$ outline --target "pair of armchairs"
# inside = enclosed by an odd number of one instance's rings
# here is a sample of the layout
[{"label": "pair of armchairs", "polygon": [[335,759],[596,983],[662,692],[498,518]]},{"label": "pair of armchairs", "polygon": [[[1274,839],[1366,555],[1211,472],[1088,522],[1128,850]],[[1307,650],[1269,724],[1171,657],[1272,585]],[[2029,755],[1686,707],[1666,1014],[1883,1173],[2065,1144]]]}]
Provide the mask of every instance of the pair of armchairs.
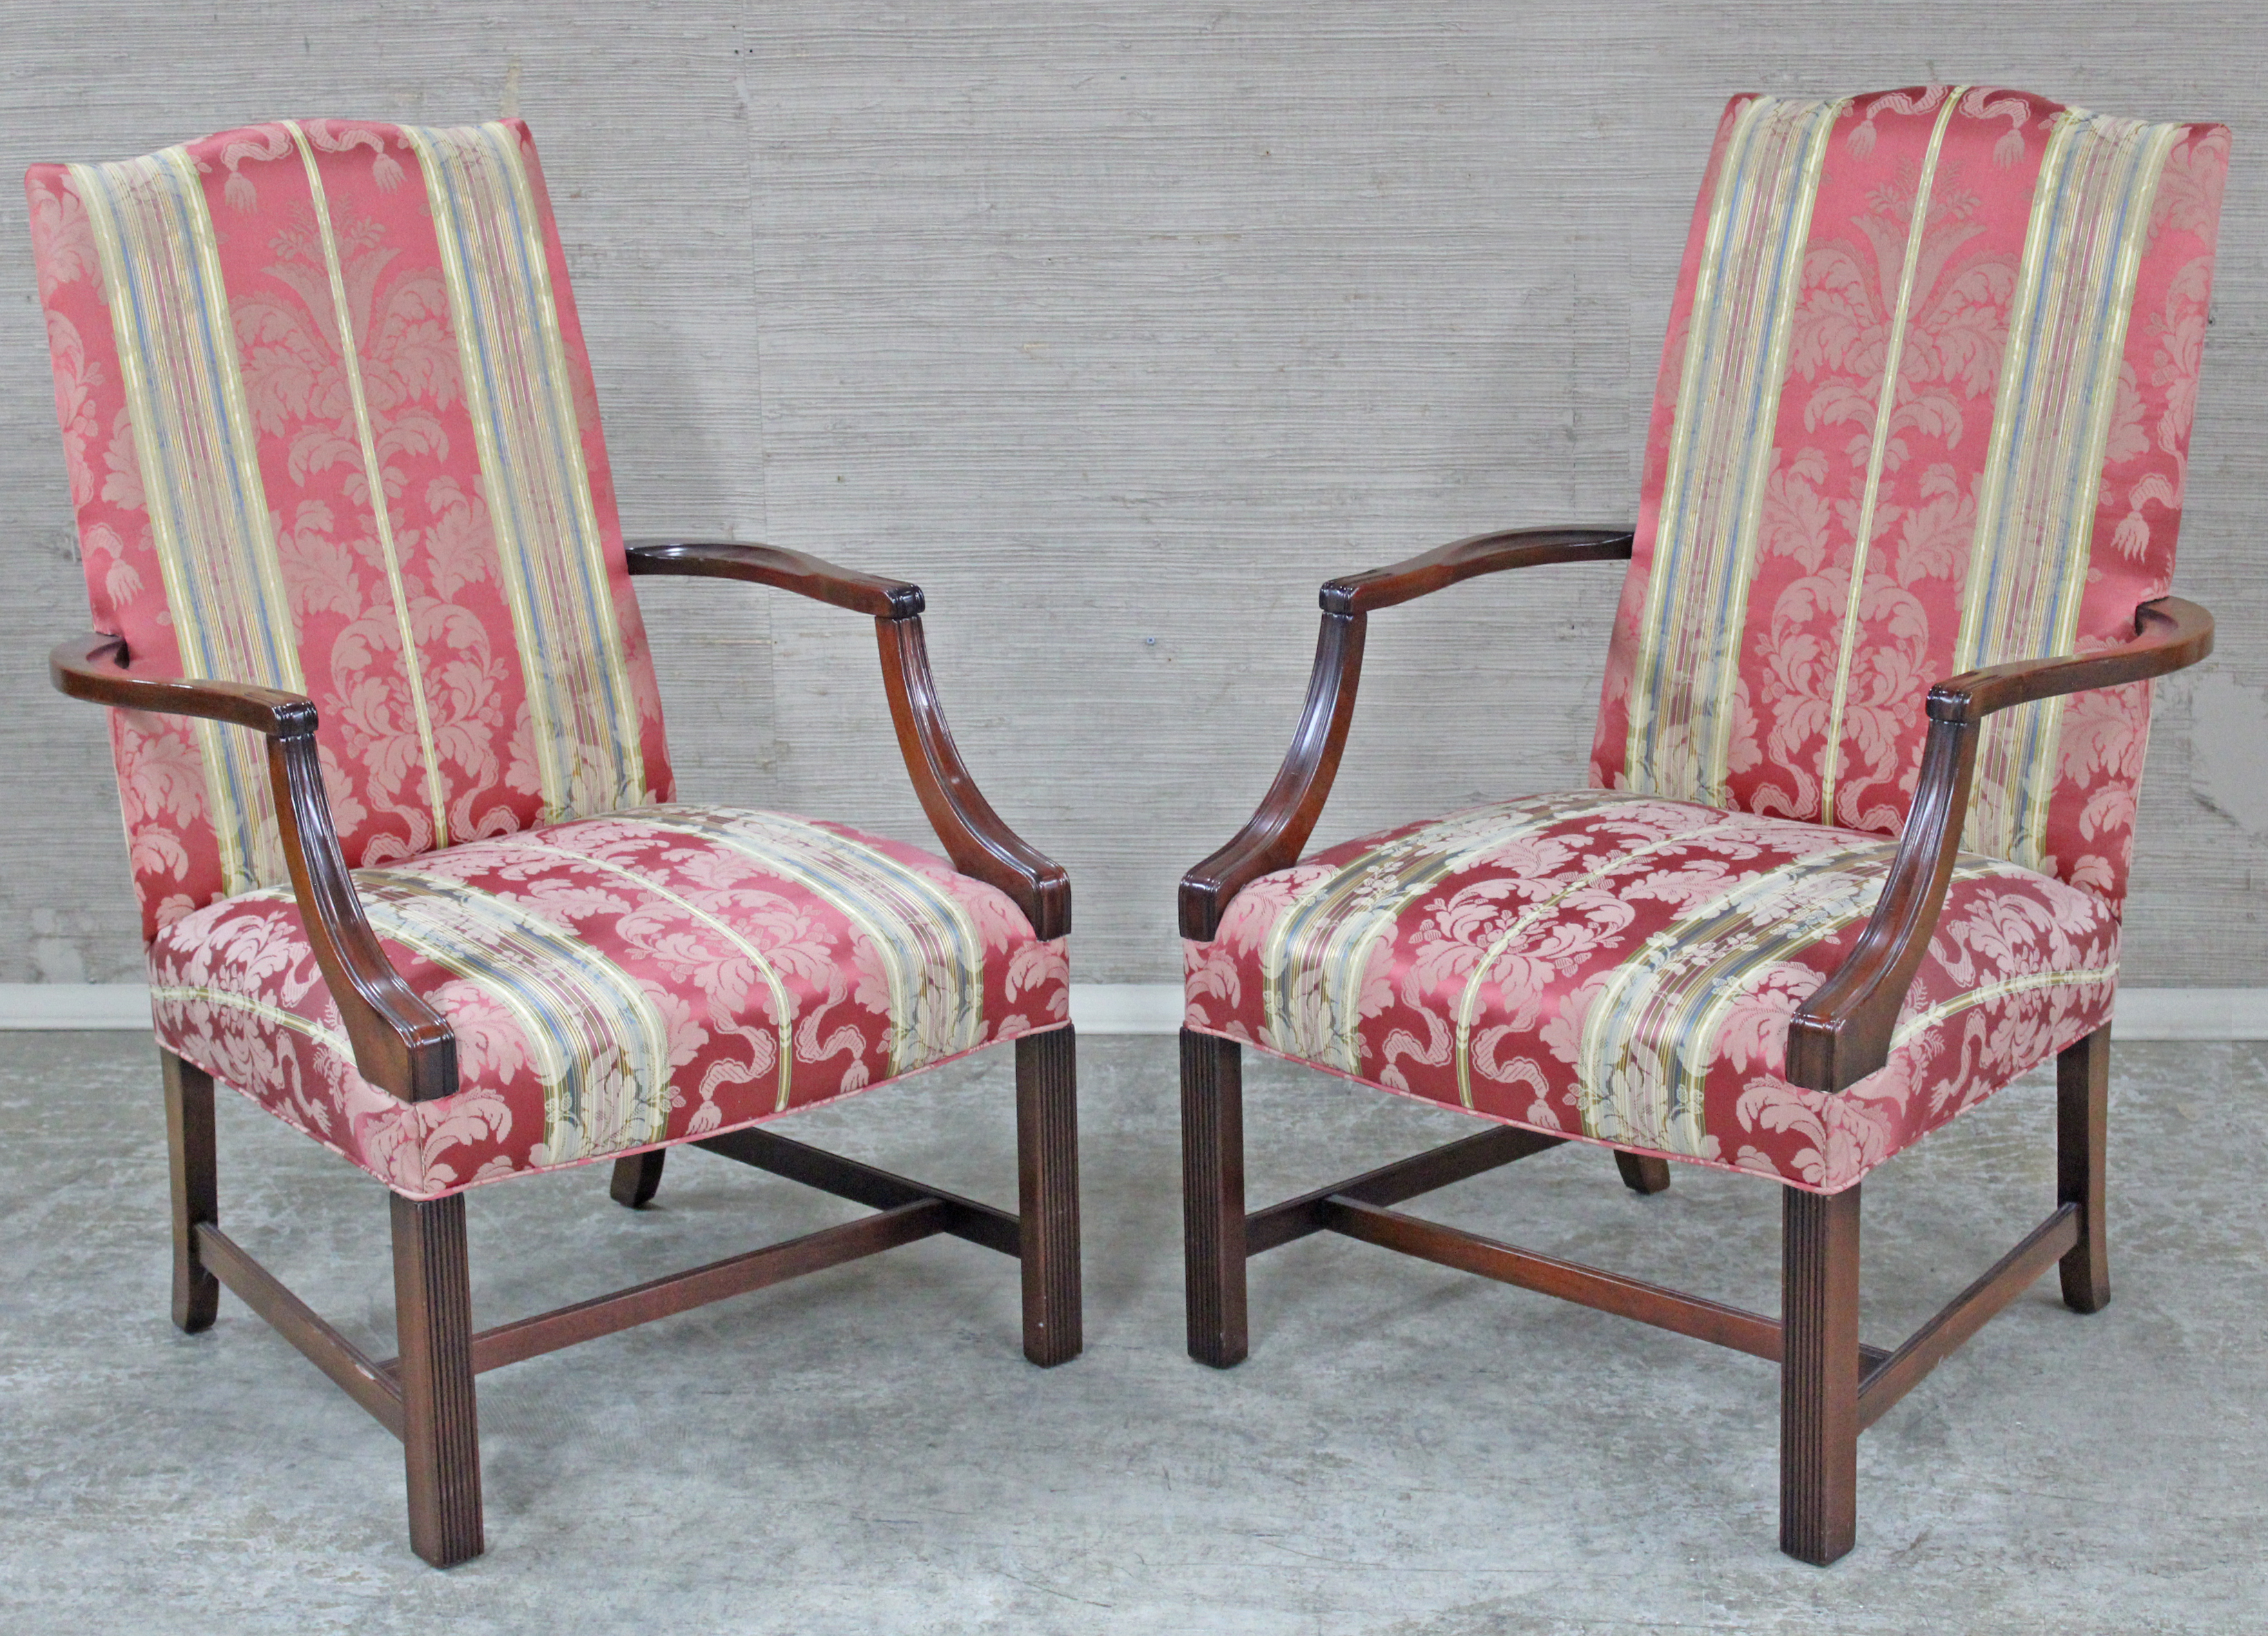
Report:
[{"label": "pair of armchairs", "polygon": [[[2168,593],[2228,134],[2099,117],[2014,92],[1939,86],[1857,98],[1734,98],[1716,137],[1674,306],[1636,526],[1492,534],[1326,586],[1315,673],[1292,754],[1250,824],[1181,886],[1189,1012],[1182,1043],[1189,1351],[1221,1367],[1246,1355],[1248,1257],[1328,1229],[1780,1360],[1783,1549],[1825,1563],[1853,1543],[1857,1433],[2051,1264],[2078,1311],[2103,1304],[2107,1035],[2151,678],[2204,657],[2212,622]],[[231,1287],[405,1443],[412,1546],[444,1566],[482,1550],[476,1373],[937,1233],[1019,1258],[1027,1358],[1057,1365],[1081,1349],[1068,881],[977,793],[938,708],[915,588],[762,545],[621,541],[588,365],[532,139],[517,121],[451,130],[313,120],[245,129],[122,163],[34,167],[26,186],[96,634],[55,650],[57,686],[108,706],[149,959],[172,1153],[174,1321],[202,1330]],[[1304,854],[1348,734],[1368,614],[1501,569],[1627,558],[1588,789],[1506,801]],[[631,578],[649,573],[750,580],[873,617],[899,744],[945,859],[827,822],[677,801]],[[685,1142],[872,1206],[862,1220],[553,1312],[475,1331],[467,1288],[464,1190],[503,1178],[608,1160],[618,1202],[643,1207]],[[1424,1221],[1396,1205],[1567,1140],[1604,1145],[1638,1193],[1666,1189],[1670,1159],[1754,1172],[1781,1186],[1786,1220],[1783,1315],[1756,1315]],[[1893,1352],[1859,1340],[1859,1183],[1872,1168],[2051,1055],[2060,1064],[2055,1211],[1940,1316]],[[400,1355],[374,1360],[315,1315],[220,1229],[213,1172],[217,1079],[372,1173],[390,1193]],[[1017,1061],[1020,1201],[1014,1213],[816,1151],[762,1128],[778,1116],[1012,1040]],[[1249,1213],[1244,1204],[1238,1054],[1246,1044],[1491,1121],[1465,1140]]]}]

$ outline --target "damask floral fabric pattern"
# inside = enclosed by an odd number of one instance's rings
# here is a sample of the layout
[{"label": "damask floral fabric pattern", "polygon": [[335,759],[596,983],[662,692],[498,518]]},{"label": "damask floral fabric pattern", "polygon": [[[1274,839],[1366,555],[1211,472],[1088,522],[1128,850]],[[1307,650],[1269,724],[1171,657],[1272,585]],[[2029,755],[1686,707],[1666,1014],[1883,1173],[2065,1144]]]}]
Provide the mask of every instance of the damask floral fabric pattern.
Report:
[{"label": "damask floral fabric pattern", "polygon": [[[1649,434],[1638,535],[1609,656],[1591,774],[1596,784],[1889,835],[1902,826],[1919,764],[1929,685],[1982,664],[2100,648],[2132,637],[2135,606],[2169,592],[2229,136],[2225,128],[2115,120],[2003,89],[1941,85],[1843,99],[1734,98],[1720,127],[1688,241]],[[1986,726],[1965,843],[2122,903],[2147,720],[2147,688],[2133,687],[2023,707]]]},{"label": "damask floral fabric pattern", "polygon": [[[672,796],[657,694],[625,566],[588,363],[532,139],[518,121],[451,131],[311,120],[254,127],[118,164],[33,166],[26,181],[69,468],[96,627],[125,637],[133,672],[263,682],[313,696],[331,809],[350,866],[395,863],[449,844]],[[284,879],[260,743],[234,727],[114,711],[114,738],[146,934],[221,896]]]},{"label": "damask floral fabric pattern", "polygon": [[412,1198],[721,1131],[829,1100],[1069,1019],[1065,941],[1042,941],[1006,895],[918,850],[836,825],[739,808],[655,806],[460,844],[412,862],[357,871],[357,887],[396,971],[453,1029],[462,1089],[433,1102],[408,1104],[363,1080],[288,888],[260,889],[215,903],[167,925],[151,948],[151,972],[158,1041]]},{"label": "damask floral fabric pattern", "polygon": [[1805,1091],[1783,1078],[1788,1018],[1854,945],[1885,880],[1895,844],[1870,835],[1621,792],[1591,790],[1507,801],[1347,842],[1248,886],[1229,904],[1215,940],[1185,944],[1187,1026],[1400,1092],[1524,1126],[1770,1175],[1808,1190],[1835,1191],[2108,1019],[2116,987],[2117,920],[2093,895],[2004,861],[1964,853],[1883,1069],[1838,1095]]}]

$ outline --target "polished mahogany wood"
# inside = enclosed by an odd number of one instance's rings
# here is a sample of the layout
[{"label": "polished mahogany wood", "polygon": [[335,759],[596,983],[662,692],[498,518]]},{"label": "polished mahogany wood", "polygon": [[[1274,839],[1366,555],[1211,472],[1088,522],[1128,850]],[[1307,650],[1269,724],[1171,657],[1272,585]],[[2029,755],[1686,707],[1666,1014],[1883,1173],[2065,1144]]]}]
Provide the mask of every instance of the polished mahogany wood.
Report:
[{"label": "polished mahogany wood", "polygon": [[[1566,1300],[1762,1357],[1777,1358],[1781,1351],[1780,1324],[1769,1317],[1631,1278],[1542,1254],[1337,1195],[1324,1204],[1331,1230],[1419,1258]],[[1858,1360],[1854,1333],[1852,1360],[1854,1382]]]},{"label": "polished mahogany wood", "polygon": [[471,1338],[472,1369],[478,1374],[877,1253],[941,1233],[948,1207],[933,1197],[740,1254],[478,1333]]},{"label": "polished mahogany wood", "polygon": [[362,1077],[406,1101],[419,1102],[453,1094],[457,1087],[455,1041],[446,1024],[397,975],[366,918],[339,846],[324,787],[316,742],[317,707],[306,696],[235,682],[134,676],[122,668],[129,658],[120,637],[93,635],[61,644],[50,654],[50,676],[60,691],[107,706],[219,720],[264,733],[285,860],[313,954],[337,1005]]},{"label": "polished mahogany wood", "polygon": [[1190,1356],[1214,1367],[1226,1368],[1242,1361],[1248,1352],[1244,1153],[1241,1118],[1241,1050],[1236,1043],[1183,1028],[1180,1032],[1187,1344]]},{"label": "polished mahogany wood", "polygon": [[1658,1194],[1669,1189],[1672,1178],[1668,1161],[1659,1157],[1616,1149],[1615,1159],[1621,1179],[1631,1190],[1642,1195]]},{"label": "polished mahogany wood", "polygon": [[2110,1031],[2108,1023],[2058,1056],[2058,1199],[2079,1211],[2078,1237],[2060,1263],[2060,1283],[2065,1303],[2075,1312],[2094,1313],[2107,1306],[2110,1294],[2106,1234],[2107,1195],[2106,1164]]},{"label": "polished mahogany wood", "polygon": [[213,1081],[210,1076],[161,1048],[160,1058],[168,1141],[173,1243],[172,1318],[177,1327],[192,1335],[209,1329],[217,1317],[220,1283],[203,1263],[197,1240],[198,1228],[217,1225],[217,1198]]},{"label": "polished mahogany wood", "polygon": [[923,613],[925,601],[917,586],[844,568],[807,553],[757,543],[639,539],[626,542],[627,566],[630,574],[720,578],[762,584],[871,616],[892,620]]},{"label": "polished mahogany wood", "polygon": [[1018,1037],[1015,1043],[1024,1355],[1034,1364],[1049,1367],[1076,1358],[1084,1348],[1074,1034],[1071,1026]]},{"label": "polished mahogany wood", "polygon": [[1493,532],[1458,541],[1388,566],[1335,578],[1323,586],[1318,596],[1325,611],[1350,614],[1368,613],[1414,600],[1472,578],[1509,570],[1565,562],[1628,560],[1633,549],[1634,534],[1630,528],[1608,526],[1534,528]]},{"label": "polished mahogany wood", "polygon": [[206,1223],[195,1230],[201,1262],[254,1312],[398,1438],[403,1434],[401,1392],[389,1364],[375,1362],[313,1311],[217,1227]]},{"label": "polished mahogany wood", "polygon": [[484,1544],[464,1197],[460,1193],[425,1202],[391,1195],[397,1335],[400,1352],[392,1374],[400,1389],[411,1543],[414,1552],[436,1567],[449,1567],[482,1553]]},{"label": "polished mahogany wood", "polygon": [[1366,631],[1366,615],[1328,611],[1323,614],[1307,696],[1291,745],[1274,782],[1247,825],[1225,845],[1187,873],[1179,886],[1179,928],[1184,938],[1210,941],[1230,900],[1249,881],[1296,862],[1324,808],[1343,755],[1355,706]]},{"label": "polished mahogany wood", "polygon": [[1780,1522],[1780,1549],[1802,1560],[1823,1566],[1845,1554],[1855,1542],[1860,1360],[1859,1338],[1860,1189],[1856,1185],[1830,1196],[1784,1187],[1784,1256]]},{"label": "polished mahogany wood", "polygon": [[1010,1256],[1020,1255],[1020,1227],[1016,1214],[794,1141],[757,1125],[699,1140],[694,1145],[719,1156],[881,1211],[933,1199],[945,1206],[939,1231]]},{"label": "polished mahogany wood", "polygon": [[1786,1077],[1797,1086],[1837,1093],[1881,1068],[1914,972],[1926,954],[1952,877],[1967,811],[1981,722],[1995,712],[2045,697],[2144,681],[2195,664],[2213,651],[2212,616],[2194,604],[2170,596],[2138,608],[2136,640],[2089,655],[2013,662],[1971,672],[1936,684],[1925,704],[1930,723],[1915,794],[1881,898],[1860,937],[1843,962],[1800,1006],[1789,1027]]},{"label": "polished mahogany wood", "polygon": [[1252,1212],[1245,1218],[1245,1249],[1248,1257],[1331,1227],[1331,1212],[1325,1207],[1332,1198],[1341,1197],[1379,1206],[1395,1205],[1563,1145],[1565,1139],[1548,1136],[1512,1126],[1498,1126]]},{"label": "polished mahogany wood", "polygon": [[1922,1380],[1927,1374],[2027,1289],[2078,1242],[2080,1231],[2080,1206],[2066,1203],[1866,1376],[1859,1390],[1859,1424],[1862,1428],[1870,1425]]},{"label": "polished mahogany wood", "polygon": [[612,1168],[609,1190],[613,1200],[629,1209],[642,1209],[650,1205],[657,1194],[663,1175],[667,1149],[659,1148],[618,1159]]},{"label": "polished mahogany wood", "polygon": [[985,800],[962,760],[939,703],[922,626],[918,617],[877,620],[877,633],[885,686],[895,730],[917,798],[939,842],[959,872],[997,887],[1015,902],[1042,940],[1062,937],[1071,930],[1071,895],[1067,873],[1012,831]]}]

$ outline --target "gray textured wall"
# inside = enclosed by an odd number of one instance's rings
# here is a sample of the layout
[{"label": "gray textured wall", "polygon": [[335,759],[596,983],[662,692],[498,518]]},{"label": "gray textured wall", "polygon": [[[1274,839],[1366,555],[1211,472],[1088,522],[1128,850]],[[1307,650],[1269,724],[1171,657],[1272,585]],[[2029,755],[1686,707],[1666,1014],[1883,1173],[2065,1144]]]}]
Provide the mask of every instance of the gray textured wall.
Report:
[{"label": "gray textured wall", "polygon": [[[42,158],[116,157],[277,114],[351,114],[446,123],[520,111],[541,141],[596,367],[629,530],[700,530],[799,546],[923,583],[947,705],[978,777],[1010,821],[1074,871],[1080,977],[1139,982],[1173,975],[1172,882],[1240,823],[1270,777],[1302,693],[1318,580],[1488,527],[1630,515],[1645,408],[1692,192],[1722,98],[1738,89],[1853,91],[1940,78],[2014,85],[2117,113],[2226,120],[2238,133],[2188,500],[2180,587],[2220,615],[2221,656],[2162,689],[2131,917],[2129,978],[2152,984],[2268,984],[2268,667],[2257,537],[2266,484],[2242,451],[2268,446],[2268,10],[2253,0],[2105,8],[2088,0],[1976,4],[425,4],[49,7],[11,0],[0,19],[0,171]],[[136,976],[140,958],[99,718],[48,692],[37,658],[86,621],[19,195],[0,189],[0,507],[18,565],[0,604],[0,980],[108,980]],[[1357,736],[1323,838],[1485,794],[1580,783],[1616,573],[1594,566],[1485,581],[1380,619]],[[664,586],[647,593],[684,789],[924,834],[889,742],[864,621],[740,588]]]}]

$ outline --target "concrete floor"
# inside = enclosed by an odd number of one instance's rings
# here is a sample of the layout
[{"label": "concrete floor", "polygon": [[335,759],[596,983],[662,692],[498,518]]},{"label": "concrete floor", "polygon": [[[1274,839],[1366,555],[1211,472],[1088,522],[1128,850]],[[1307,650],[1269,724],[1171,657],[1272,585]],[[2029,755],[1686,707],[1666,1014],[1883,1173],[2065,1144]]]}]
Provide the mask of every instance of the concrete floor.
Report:
[{"label": "concrete floor", "polygon": [[[1805,1568],[1775,1550],[1777,1380],[1763,1362],[1327,1237],[1296,1243],[1255,1264],[1251,1360],[1219,1374],[1182,1355],[1171,1039],[1094,1038],[1082,1044],[1088,1352],[1052,1373],[1020,1361],[1012,1264],[970,1245],[936,1240],[482,1377],[489,1555],[444,1575],[407,1552],[397,1445],[230,1296],[212,1333],[185,1338],[166,1322],[163,1139],[150,1043],[124,1035],[14,1035],[0,1052],[0,1627],[9,1631],[909,1632],[1498,1632],[1640,1628],[1874,1631],[2232,1631],[2268,1629],[2268,1432],[2262,1417],[2268,1286],[2257,1178],[2268,1170],[2268,1046],[2124,1045],[2114,1084],[2114,1305],[2093,1319],[2067,1314],[2044,1279],[1862,1441],[1859,1544],[1837,1568]],[[828,1222],[851,1208],[693,1153],[674,1159],[657,1210],[636,1216],[608,1202],[602,1168],[478,1190],[470,1201],[477,1311],[490,1323]],[[1567,1148],[1435,1196],[1444,1219],[1769,1310],[1776,1308],[1778,1203],[1769,1185],[1680,1168],[1669,1194],[1631,1197],[1602,1153]],[[1867,1183],[1867,1335],[1892,1344],[2043,1215],[2051,1193],[2050,1086],[2036,1075]],[[232,1097],[222,1101],[223,1220],[318,1308],[375,1351],[392,1350],[382,1198],[375,1184]],[[1007,1061],[998,1054],[785,1124],[790,1133],[987,1197],[1013,1197]],[[1256,1204],[1462,1131],[1463,1120],[1257,1061],[1248,1090]]]}]

